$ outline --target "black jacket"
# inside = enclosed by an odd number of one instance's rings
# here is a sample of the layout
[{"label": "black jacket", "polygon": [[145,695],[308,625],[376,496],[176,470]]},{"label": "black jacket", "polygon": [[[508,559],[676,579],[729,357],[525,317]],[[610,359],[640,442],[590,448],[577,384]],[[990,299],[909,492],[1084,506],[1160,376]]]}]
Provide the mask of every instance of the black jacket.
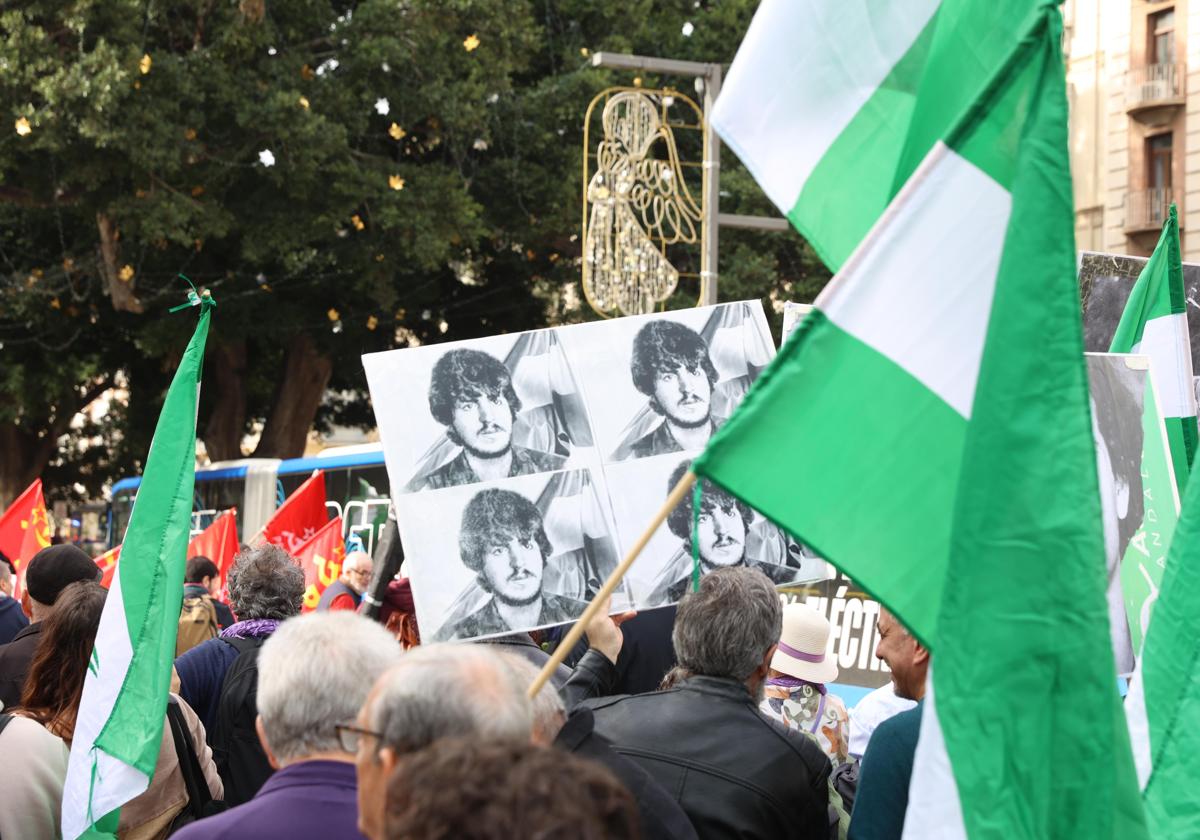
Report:
[{"label": "black jacket", "polygon": [[617,752],[637,762],[679,802],[701,838],[808,838],[824,840],[830,836],[828,780],[832,766],[818,744],[760,712],[743,684],[731,679],[694,675],[668,691],[603,698],[606,689],[616,670],[600,653],[589,650],[564,689],[566,703],[581,700],[594,712],[597,733],[607,739]]},{"label": "black jacket", "polygon": [[697,833],[684,812],[671,795],[660,785],[637,763],[617,753],[607,741],[595,733],[593,712],[587,707],[579,707],[571,715],[559,732],[554,742],[555,747],[604,765],[626,788],[634,797],[639,811],[642,836],[646,840],[695,840]]},{"label": "black jacket", "polygon": [[0,646],[0,700],[6,709],[11,709],[19,704],[24,683],[30,669],[42,628],[42,622],[36,622],[29,625],[19,632],[9,644]]}]

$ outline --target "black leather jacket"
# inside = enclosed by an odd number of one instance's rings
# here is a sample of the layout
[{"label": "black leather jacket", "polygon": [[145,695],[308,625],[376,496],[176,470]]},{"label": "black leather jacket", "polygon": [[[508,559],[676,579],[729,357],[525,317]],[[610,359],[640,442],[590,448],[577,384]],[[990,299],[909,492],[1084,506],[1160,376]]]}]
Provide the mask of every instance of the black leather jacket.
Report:
[{"label": "black leather jacket", "polygon": [[828,781],[832,765],[817,744],[761,713],[742,683],[729,679],[693,675],[666,692],[602,697],[616,670],[598,651],[588,651],[562,692],[568,705],[581,702],[593,710],[596,732],[609,740],[616,751],[637,762],[677,800],[702,838],[808,838],[824,840],[830,836]]}]

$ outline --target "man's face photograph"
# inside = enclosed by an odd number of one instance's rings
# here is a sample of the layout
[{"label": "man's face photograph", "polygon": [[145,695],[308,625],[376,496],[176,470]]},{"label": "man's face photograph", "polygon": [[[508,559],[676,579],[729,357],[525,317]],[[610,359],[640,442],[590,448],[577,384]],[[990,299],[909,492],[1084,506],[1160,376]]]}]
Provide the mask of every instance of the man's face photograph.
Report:
[{"label": "man's face photograph", "polygon": [[531,537],[501,535],[501,539],[486,546],[483,553],[482,572],[492,593],[501,601],[516,606],[528,604],[540,597],[544,559],[537,541]]},{"label": "man's face photograph", "polygon": [[688,367],[682,363],[672,368],[660,370],[654,380],[654,399],[664,415],[670,420],[683,427],[695,427],[709,422],[712,388],[708,376],[700,366]]},{"label": "man's face photograph", "polygon": [[510,448],[513,419],[513,414],[506,397],[501,391],[493,394],[477,392],[472,395],[464,395],[457,400],[453,408],[452,427],[458,438],[467,450],[483,455],[498,455]]},{"label": "man's face photograph", "polygon": [[730,566],[739,564],[743,559],[745,550],[746,524],[737,505],[728,500],[728,504],[717,504],[701,512],[696,538],[698,542],[700,558],[711,566]]}]

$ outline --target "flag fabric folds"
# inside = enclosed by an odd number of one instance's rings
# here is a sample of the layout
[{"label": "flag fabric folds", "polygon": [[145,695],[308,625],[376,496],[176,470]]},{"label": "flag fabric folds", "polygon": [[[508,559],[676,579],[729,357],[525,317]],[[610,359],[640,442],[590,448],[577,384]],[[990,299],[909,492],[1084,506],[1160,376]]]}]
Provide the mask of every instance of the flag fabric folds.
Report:
[{"label": "flag fabric folds", "polygon": [[206,529],[192,539],[188,547],[188,559],[199,556],[204,556],[212,560],[219,570],[220,586],[223,592],[226,586],[227,575],[239,547],[236,522],[236,508],[232,508],[218,516]]},{"label": "flag fabric folds", "polygon": [[110,589],[114,578],[119,557],[121,550],[121,545],[118,545],[95,558],[96,565],[101,569],[102,577],[100,582],[103,588]]},{"label": "flag fabric folds", "polygon": [[1158,387],[1177,486],[1182,498],[1198,441],[1196,397],[1193,382],[1193,370],[1176,207],[1172,203],[1158,244],[1132,289],[1110,347],[1110,353],[1142,353],[1152,359],[1151,373]]},{"label": "flag fabric folds", "polygon": [[989,3],[965,0],[763,0],[725,80],[712,117],[712,124],[787,218],[803,233],[827,265],[837,271],[919,164],[1004,59],[1036,0]]},{"label": "flag fabric folds", "polygon": [[72,743],[62,802],[62,829],[65,840],[84,836],[115,835],[119,807],[147,789],[158,758],[174,654],[190,526],[194,485],[196,416],[203,358],[212,305],[205,297],[197,327],[183,355],[165,399],[146,462],[141,485],[104,608],[84,686]]},{"label": "flag fabric folds", "polygon": [[309,539],[330,520],[326,504],[324,473],[318,470],[286,499],[263,528],[260,537],[262,541],[280,546],[293,555],[298,547]]},{"label": "flag fabric folds", "polygon": [[16,573],[13,597],[20,598],[23,588],[25,566],[35,553],[51,544],[47,511],[43,496],[41,479],[37,479],[16,498],[0,517],[0,551],[14,566]]},{"label": "flag fabric folds", "polygon": [[1145,833],[1109,641],[1100,509],[1076,283],[1061,22],[1056,6],[1044,5],[1028,19],[1015,48],[957,122],[932,149],[730,419],[692,466],[811,545],[895,612],[934,651],[913,775],[905,838],[1139,838]]},{"label": "flag fabric folds", "polygon": [[1193,836],[1200,825],[1200,771],[1196,763],[1200,747],[1200,609],[1200,483],[1189,486],[1168,555],[1160,590],[1125,705],[1139,782],[1142,788],[1147,822],[1152,837],[1175,838]]},{"label": "flag fabric folds", "polygon": [[342,521],[340,517],[335,517],[322,527],[310,538],[296,548],[292,553],[300,562],[305,574],[305,589],[302,607],[302,612],[309,612],[316,608],[325,589],[340,578],[342,564],[346,553],[342,530]]}]

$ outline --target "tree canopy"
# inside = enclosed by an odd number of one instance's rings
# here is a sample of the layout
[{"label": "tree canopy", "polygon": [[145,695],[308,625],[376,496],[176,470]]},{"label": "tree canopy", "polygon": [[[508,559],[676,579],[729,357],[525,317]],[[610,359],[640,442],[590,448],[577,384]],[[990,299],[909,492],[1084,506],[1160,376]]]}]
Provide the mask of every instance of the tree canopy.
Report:
[{"label": "tree canopy", "polygon": [[[582,112],[596,93],[631,76],[590,67],[589,53],[600,49],[729,63],[757,4],[751,1],[597,3],[580,0],[364,0],[360,2],[183,0],[162,5],[120,0],[31,1],[0,12],[0,388],[0,506],[40,474],[53,494],[95,494],[107,480],[139,470],[171,372],[191,330],[191,314],[166,311],[184,300],[187,279],[210,290],[218,302],[206,365],[199,430],[213,459],[239,457],[245,432],[262,428],[255,456],[298,456],[313,424],[374,424],[359,356],[366,352],[594,318],[579,292]],[[829,276],[799,235],[721,231],[720,299],[808,300]],[[769,215],[773,210],[733,155],[723,153],[721,210]],[[93,420],[79,411],[112,386],[123,396]],[[646,78],[644,85],[690,85],[690,80]],[[695,301],[695,288],[681,290],[672,307]]]}]

